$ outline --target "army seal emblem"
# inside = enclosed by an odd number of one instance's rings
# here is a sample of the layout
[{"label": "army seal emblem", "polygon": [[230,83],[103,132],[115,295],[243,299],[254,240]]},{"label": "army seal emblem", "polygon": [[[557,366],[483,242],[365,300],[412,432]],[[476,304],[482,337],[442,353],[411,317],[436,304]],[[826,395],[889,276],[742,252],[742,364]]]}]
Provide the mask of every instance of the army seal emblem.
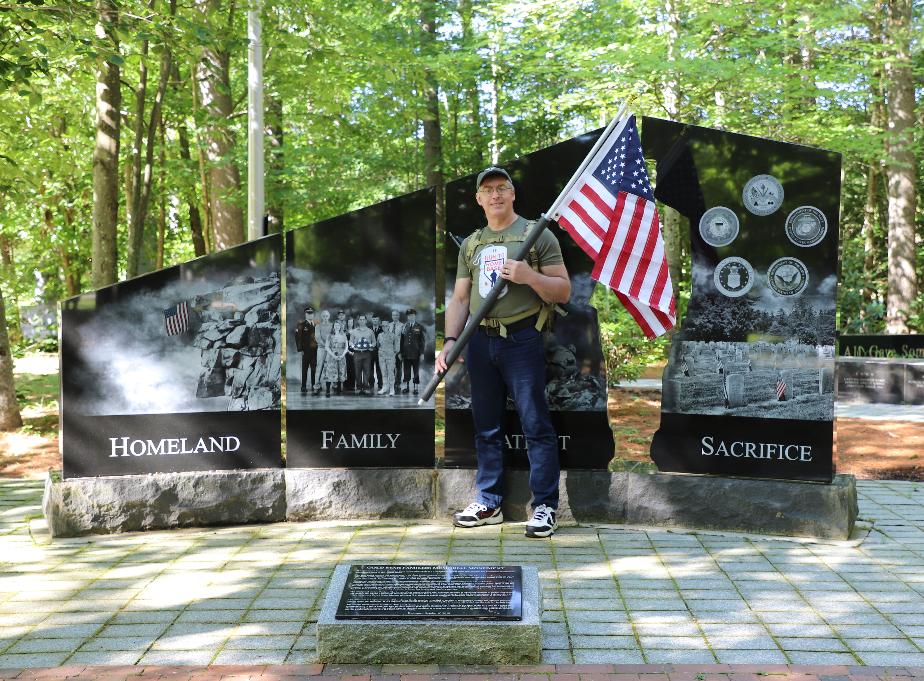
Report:
[{"label": "army seal emblem", "polygon": [[816,245],[824,239],[827,231],[827,221],[825,215],[818,209],[812,206],[801,206],[792,211],[787,217],[785,229],[787,236],[792,243],[801,247],[811,247]]},{"label": "army seal emblem", "polygon": [[764,216],[772,214],[781,206],[784,196],[783,188],[779,181],[771,175],[762,174],[753,177],[746,184],[742,193],[742,200],[748,211],[755,215]]},{"label": "army seal emblem", "polygon": [[744,295],[752,288],[754,281],[754,270],[749,262],[739,257],[728,257],[719,262],[714,271],[713,277],[716,288],[724,295],[730,297],[739,297]]},{"label": "army seal emblem", "polygon": [[699,224],[699,232],[704,241],[711,246],[716,247],[726,246],[733,242],[739,232],[739,221],[736,214],[729,208],[722,206],[716,206],[706,211],[701,218]]},{"label": "army seal emblem", "polygon": [[782,296],[793,296],[801,294],[807,286],[809,278],[807,267],[798,259],[791,257],[782,257],[772,263],[768,269],[767,274],[768,284],[773,291]]}]

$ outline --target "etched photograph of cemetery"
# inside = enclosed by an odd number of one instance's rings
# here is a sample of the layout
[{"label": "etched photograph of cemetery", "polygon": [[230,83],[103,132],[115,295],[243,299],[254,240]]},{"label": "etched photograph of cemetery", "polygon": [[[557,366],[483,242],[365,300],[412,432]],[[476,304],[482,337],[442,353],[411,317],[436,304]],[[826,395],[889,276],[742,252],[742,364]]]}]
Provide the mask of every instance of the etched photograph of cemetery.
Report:
[{"label": "etched photograph of cemetery", "polygon": [[833,346],[804,344],[791,340],[783,343],[757,342],[676,341],[663,379],[662,411],[695,414],[747,416],[804,420],[832,420],[834,405],[834,371]]}]

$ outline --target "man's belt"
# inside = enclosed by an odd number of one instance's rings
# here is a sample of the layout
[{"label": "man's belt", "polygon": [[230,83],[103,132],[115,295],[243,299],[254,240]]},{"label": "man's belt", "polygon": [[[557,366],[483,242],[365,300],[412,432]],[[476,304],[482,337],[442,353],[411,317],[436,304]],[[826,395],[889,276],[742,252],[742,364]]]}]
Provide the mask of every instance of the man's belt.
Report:
[{"label": "man's belt", "polygon": [[482,321],[481,326],[482,331],[488,336],[493,337],[506,337],[510,333],[516,332],[529,327],[535,327],[538,319],[538,314],[534,313],[526,317],[510,323],[505,324],[496,319],[486,319]]}]

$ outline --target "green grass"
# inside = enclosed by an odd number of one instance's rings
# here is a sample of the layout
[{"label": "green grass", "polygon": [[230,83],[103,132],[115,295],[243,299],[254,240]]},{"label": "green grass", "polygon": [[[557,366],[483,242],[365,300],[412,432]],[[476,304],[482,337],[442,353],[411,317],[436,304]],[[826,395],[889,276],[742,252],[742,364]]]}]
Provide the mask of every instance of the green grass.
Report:
[{"label": "green grass", "polygon": [[15,379],[17,396],[21,407],[31,406],[44,407],[52,406],[58,400],[59,392],[59,374],[33,374],[23,373],[17,375]]},{"label": "green grass", "polygon": [[59,423],[57,405],[59,394],[59,374],[34,374],[22,373],[16,375],[15,379],[17,398],[21,409],[33,408],[43,410],[53,409],[52,413],[35,416],[25,419],[22,431],[42,435],[52,435],[57,431]]}]

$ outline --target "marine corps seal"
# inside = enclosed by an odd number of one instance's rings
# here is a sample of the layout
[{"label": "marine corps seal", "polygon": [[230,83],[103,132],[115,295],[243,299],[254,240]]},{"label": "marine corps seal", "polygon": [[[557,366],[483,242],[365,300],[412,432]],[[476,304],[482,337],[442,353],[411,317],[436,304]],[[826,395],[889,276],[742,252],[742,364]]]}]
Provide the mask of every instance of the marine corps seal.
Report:
[{"label": "marine corps seal", "polygon": [[742,194],[742,200],[746,208],[752,213],[759,216],[765,216],[774,213],[782,203],[784,195],[783,187],[777,179],[770,175],[763,174],[752,177],[746,184]]},{"label": "marine corps seal", "polygon": [[781,296],[793,296],[801,294],[807,286],[809,277],[807,267],[798,259],[791,257],[782,257],[772,263],[768,269],[767,274],[768,283],[772,290]]},{"label": "marine corps seal", "polygon": [[750,263],[739,257],[728,257],[719,262],[714,271],[713,277],[716,288],[724,295],[730,297],[739,297],[744,295],[752,288],[754,281],[754,270]]},{"label": "marine corps seal", "polygon": [[787,217],[785,229],[787,236],[792,243],[801,247],[812,247],[821,242],[827,233],[827,221],[825,215],[818,209],[812,206],[801,206],[792,211]]},{"label": "marine corps seal", "polygon": [[699,224],[699,231],[701,236],[706,243],[714,247],[722,247],[731,244],[739,233],[739,221],[736,214],[729,208],[722,206],[716,206],[706,211],[701,218]]}]

